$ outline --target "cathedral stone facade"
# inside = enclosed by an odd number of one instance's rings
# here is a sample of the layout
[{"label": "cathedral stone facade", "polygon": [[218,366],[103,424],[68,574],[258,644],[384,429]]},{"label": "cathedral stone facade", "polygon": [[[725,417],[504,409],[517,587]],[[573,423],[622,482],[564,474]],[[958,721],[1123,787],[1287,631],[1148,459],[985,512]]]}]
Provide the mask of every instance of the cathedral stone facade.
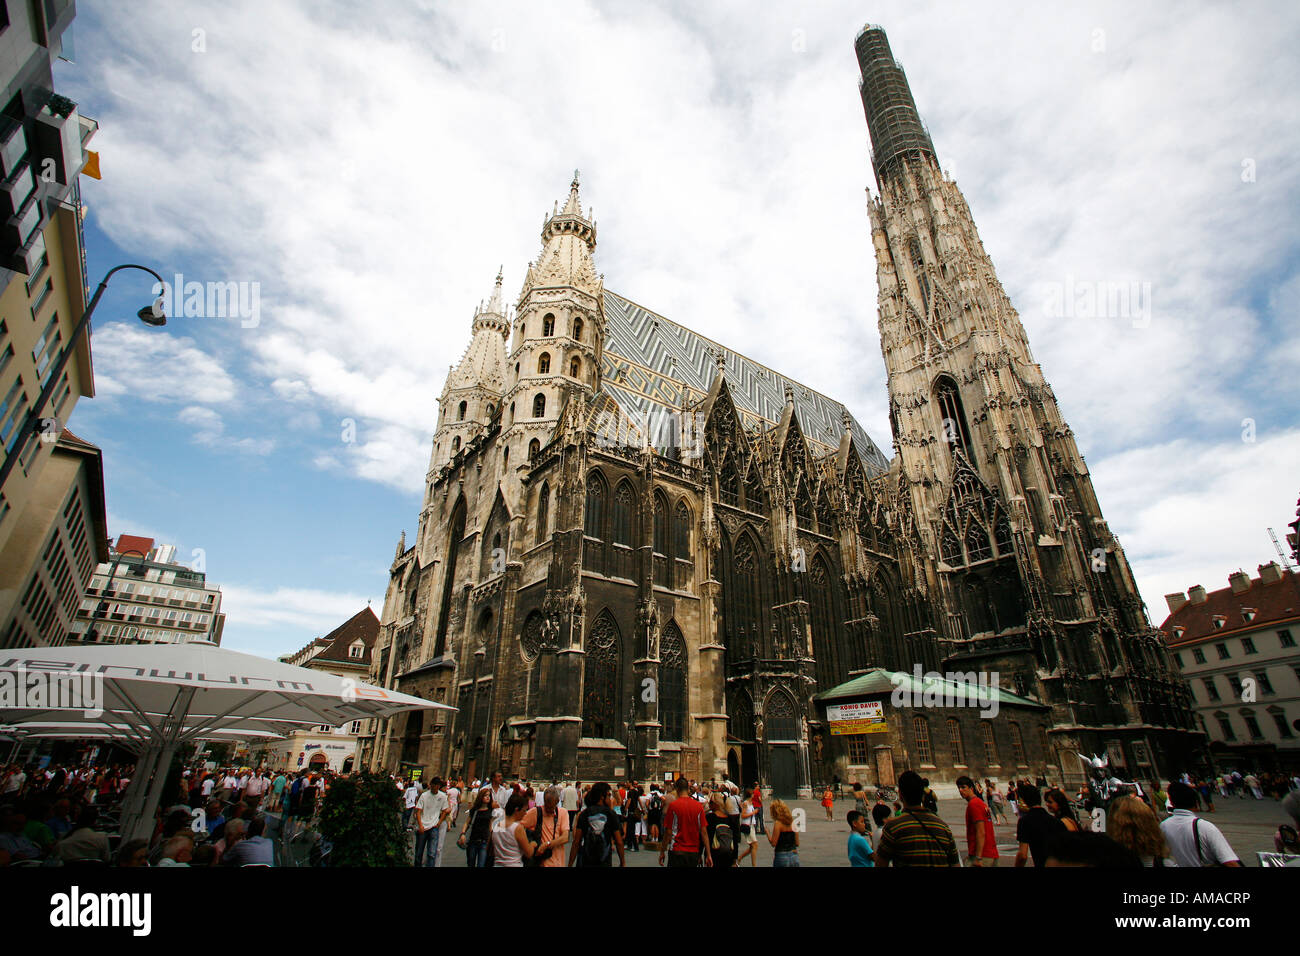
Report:
[{"label": "cathedral stone facade", "polygon": [[[595,266],[597,226],[581,205],[578,177],[543,225],[540,250],[511,309],[503,303],[502,276],[473,316],[470,345],[444,384],[416,539],[397,546],[370,675],[377,683],[458,706],[458,710],[379,721],[361,742],[361,763],[396,771],[517,774],[532,779],[742,778],[794,797],[837,777],[892,784],[895,770],[910,766],[939,781],[959,775],[1082,780],[1079,752],[1102,753],[1142,780],[1193,766],[1202,745],[1183,686],[1146,614],[1122,550],[1103,519],[1085,464],[954,182],[945,177],[882,30],[868,26],[856,41],[878,193],[867,202],[877,261],[879,330],[888,379],[894,457],[888,461],[843,405],[607,290]],[[882,691],[917,669],[998,677],[1002,705],[996,717],[918,695],[903,705]],[[836,705],[868,701],[883,718],[864,738]]]}]

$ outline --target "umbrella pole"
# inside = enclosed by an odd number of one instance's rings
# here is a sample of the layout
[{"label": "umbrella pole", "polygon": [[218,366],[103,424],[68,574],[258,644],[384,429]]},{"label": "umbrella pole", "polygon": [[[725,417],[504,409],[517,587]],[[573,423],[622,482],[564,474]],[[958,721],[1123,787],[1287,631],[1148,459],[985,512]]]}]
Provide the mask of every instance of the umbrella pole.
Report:
[{"label": "umbrella pole", "polygon": [[196,688],[186,686],[180,690],[164,725],[158,762],[153,769],[152,778],[139,817],[133,821],[130,834],[124,834],[126,839],[152,837],[155,815],[160,802],[173,757],[177,750]]},{"label": "umbrella pole", "polygon": [[139,816],[157,765],[159,750],[156,745],[147,745],[139,752],[131,780],[123,799],[120,821],[120,830],[124,840],[131,838],[126,835],[131,832]]}]

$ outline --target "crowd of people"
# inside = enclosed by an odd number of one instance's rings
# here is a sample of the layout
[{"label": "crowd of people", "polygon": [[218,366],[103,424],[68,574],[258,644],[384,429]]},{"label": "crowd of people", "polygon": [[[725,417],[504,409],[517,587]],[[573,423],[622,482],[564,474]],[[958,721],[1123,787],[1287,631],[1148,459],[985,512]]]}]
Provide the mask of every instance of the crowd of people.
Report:
[{"label": "crowd of people", "polygon": [[[1220,830],[1197,811],[1214,812],[1213,796],[1280,800],[1292,820],[1273,835],[1276,851],[1300,851],[1300,777],[1230,771],[1211,779],[1183,776],[1165,786],[1125,787],[1099,808],[1095,792],[1083,787],[1074,799],[1042,778],[999,783],[962,776],[956,782],[964,807],[965,850],[938,811],[938,799],[928,780],[909,770],[899,777],[897,791],[852,782],[846,861],[857,867],[967,866],[985,868],[1005,865],[996,827],[1015,827],[1013,866],[1240,866],[1240,860]],[[771,850],[771,866],[797,868],[804,821],[780,798],[765,802],[761,788],[728,781],[610,782],[554,781],[536,788],[521,780],[506,782],[500,772],[486,779],[395,779],[404,826],[412,833],[415,865],[440,867],[452,841],[470,867],[626,866],[628,853],[650,852],[668,867],[757,867],[761,838]],[[111,845],[132,767],[12,766],[0,770],[0,865],[181,866],[276,865],[273,831],[311,824],[336,776],[330,771],[195,767],[181,772],[159,813],[152,838]],[[838,780],[821,794],[827,820],[833,820],[841,789]]]},{"label": "crowd of people", "polygon": [[131,778],[131,766],[69,767],[54,764],[41,769],[15,764],[0,770],[0,865],[146,866],[276,865],[271,829],[283,820],[311,820],[335,776],[331,772],[310,770],[293,772],[231,767],[210,770],[200,766],[182,771],[160,810],[151,838],[128,840],[115,847],[109,835],[119,826],[121,802]]}]

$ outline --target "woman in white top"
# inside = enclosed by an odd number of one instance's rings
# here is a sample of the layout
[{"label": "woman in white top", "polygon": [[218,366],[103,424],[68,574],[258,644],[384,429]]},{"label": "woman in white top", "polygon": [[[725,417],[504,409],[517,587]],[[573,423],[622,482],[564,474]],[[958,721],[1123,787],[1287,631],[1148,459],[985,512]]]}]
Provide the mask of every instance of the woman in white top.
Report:
[{"label": "woman in white top", "polygon": [[502,827],[492,832],[494,867],[523,867],[523,859],[531,859],[537,845],[529,841],[526,830],[521,822],[528,809],[526,797],[521,793],[516,793],[510,797],[505,808],[505,821]]},{"label": "woman in white top", "polygon": [[745,851],[738,856],[735,865],[739,866],[741,862],[747,856],[751,858],[751,867],[757,867],[757,822],[758,810],[754,806],[751,799],[747,798],[741,804],[740,825],[741,829],[740,842],[746,845]]}]

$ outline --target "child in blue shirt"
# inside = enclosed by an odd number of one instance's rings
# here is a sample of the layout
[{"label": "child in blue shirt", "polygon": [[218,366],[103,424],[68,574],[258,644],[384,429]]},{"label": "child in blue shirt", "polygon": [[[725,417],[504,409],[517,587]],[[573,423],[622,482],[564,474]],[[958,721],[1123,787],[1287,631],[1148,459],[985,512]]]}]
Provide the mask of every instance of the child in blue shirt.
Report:
[{"label": "child in blue shirt", "polygon": [[873,852],[868,836],[869,831],[866,818],[860,811],[854,810],[848,813],[847,818],[851,831],[848,840],[848,855],[851,866],[858,867],[874,867]]}]

